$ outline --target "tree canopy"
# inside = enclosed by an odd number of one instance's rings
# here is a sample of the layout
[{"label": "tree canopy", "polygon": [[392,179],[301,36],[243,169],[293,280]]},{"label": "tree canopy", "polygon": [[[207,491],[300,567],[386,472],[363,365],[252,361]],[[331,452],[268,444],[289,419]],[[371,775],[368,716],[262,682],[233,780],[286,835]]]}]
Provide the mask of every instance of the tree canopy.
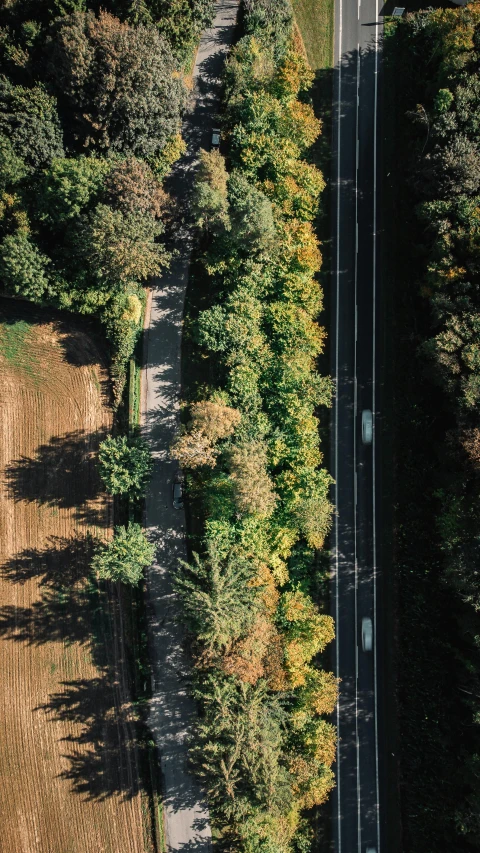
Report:
[{"label": "tree canopy", "polygon": [[92,560],[92,568],[100,578],[120,582],[134,586],[138,584],[142,577],[144,569],[152,563],[155,551],[154,547],[146,538],[140,525],[130,522],[127,527],[123,526],[116,527],[113,539],[98,546]]},{"label": "tree canopy", "polygon": [[56,21],[47,46],[49,53],[49,82],[58,97],[61,109],[68,118],[71,140],[77,149],[108,150],[124,152],[146,159],[158,156],[169,139],[177,133],[180,127],[180,116],[184,105],[185,91],[181,76],[178,72],[168,43],[153,26],[134,27],[120,21],[109,13],[100,11],[98,17],[92,12],[75,12]]},{"label": "tree canopy", "polygon": [[98,458],[99,473],[108,492],[113,495],[118,494],[126,494],[134,496],[141,496],[152,467],[152,461],[148,443],[139,435],[129,437],[123,435],[116,437],[109,436],[100,444]]}]

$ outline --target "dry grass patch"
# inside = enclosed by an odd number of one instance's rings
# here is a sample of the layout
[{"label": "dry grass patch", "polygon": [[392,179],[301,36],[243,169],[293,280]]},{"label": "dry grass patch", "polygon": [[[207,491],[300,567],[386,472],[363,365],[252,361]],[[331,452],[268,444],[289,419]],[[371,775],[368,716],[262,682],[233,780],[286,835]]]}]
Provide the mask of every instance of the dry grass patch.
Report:
[{"label": "dry grass patch", "polygon": [[0,849],[20,853],[147,853],[150,847],[145,835],[145,793],[141,780],[141,763],[128,685],[120,592],[114,585],[100,586],[88,577],[92,537],[108,535],[112,524],[112,505],[101,490],[94,459],[99,442],[112,425],[107,372],[103,358],[93,339],[74,324],[21,303],[0,299],[0,565],[0,672]]}]

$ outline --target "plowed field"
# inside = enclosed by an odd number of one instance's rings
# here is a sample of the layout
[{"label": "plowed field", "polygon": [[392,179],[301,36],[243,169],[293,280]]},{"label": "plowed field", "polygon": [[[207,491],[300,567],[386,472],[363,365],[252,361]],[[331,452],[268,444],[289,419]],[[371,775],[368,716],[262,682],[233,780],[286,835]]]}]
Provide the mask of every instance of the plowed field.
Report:
[{"label": "plowed field", "polygon": [[129,701],[119,590],[112,585],[100,586],[87,575],[91,537],[110,535],[112,506],[102,493],[93,458],[97,445],[112,423],[104,358],[91,337],[73,323],[11,300],[0,300],[0,674],[0,850],[4,853],[143,853],[149,851],[146,801],[139,770],[140,758],[135,738],[136,727]]}]

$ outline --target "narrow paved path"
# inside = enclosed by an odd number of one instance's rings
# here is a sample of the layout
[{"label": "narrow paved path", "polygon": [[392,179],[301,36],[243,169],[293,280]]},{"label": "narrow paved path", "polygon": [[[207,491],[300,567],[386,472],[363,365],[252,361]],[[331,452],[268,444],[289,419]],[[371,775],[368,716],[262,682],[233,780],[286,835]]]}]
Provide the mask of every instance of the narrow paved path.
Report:
[{"label": "narrow paved path", "polygon": [[151,315],[146,337],[142,401],[142,422],[155,458],[155,466],[146,501],[146,524],[150,536],[157,544],[156,560],[147,573],[150,645],[154,683],[148,723],[159,749],[164,788],[165,827],[168,853],[210,853],[211,841],[208,808],[200,788],[187,765],[187,737],[195,715],[194,705],[189,696],[190,663],[182,648],[184,633],[178,618],[178,603],[172,588],[172,579],[180,558],[185,558],[184,513],[172,507],[172,485],[177,465],[169,459],[169,447],[178,428],[180,395],[182,319],[191,248],[191,228],[188,215],[188,206],[199,148],[208,147],[212,127],[218,125],[216,116],[220,102],[220,78],[226,52],[233,38],[238,0],[217,0],[214,24],[202,37],[194,70],[194,86],[190,108],[185,120],[184,135],[188,145],[187,153],[177,165],[168,188],[178,201],[184,217],[177,234],[178,254],[170,270],[155,282],[152,295]]}]

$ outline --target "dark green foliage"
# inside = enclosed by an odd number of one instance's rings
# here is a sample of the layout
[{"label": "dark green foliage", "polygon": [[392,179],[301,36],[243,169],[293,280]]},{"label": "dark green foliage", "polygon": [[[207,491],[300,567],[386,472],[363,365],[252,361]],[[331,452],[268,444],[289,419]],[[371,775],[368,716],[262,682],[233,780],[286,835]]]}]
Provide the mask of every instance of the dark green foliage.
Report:
[{"label": "dark green foliage", "polygon": [[139,497],[142,493],[152,468],[151,454],[147,443],[140,435],[109,437],[100,444],[98,455],[98,466],[100,475],[107,490],[112,495],[121,494]]},{"label": "dark green foliage", "polygon": [[[168,17],[179,11],[167,3],[96,2],[92,0],[13,0],[0,9],[0,192],[1,283],[8,291],[27,298],[46,301],[62,309],[97,315],[104,322],[111,347],[115,402],[120,402],[125,376],[125,367],[138,337],[144,298],[140,285],[169,260],[160,240],[168,199],[159,182],[184,150],[179,130],[185,95],[183,76],[169,44],[156,25],[155,14],[161,15],[163,28],[182,26]],[[188,3],[185,39],[193,38],[209,10],[206,1]],[[181,33],[178,29],[176,47],[180,51]]]},{"label": "dark green foliage", "polygon": [[13,295],[20,295],[35,301],[41,301],[45,296],[49,286],[48,269],[49,260],[41,252],[31,239],[27,231],[23,230],[18,230],[14,233],[6,236],[0,246],[0,280],[7,291]]},{"label": "dark green foliage", "polygon": [[182,563],[176,578],[176,588],[183,600],[183,613],[190,629],[212,655],[222,653],[231,646],[232,642],[243,634],[255,617],[255,589],[250,585],[255,573],[255,568],[242,552],[230,548],[226,554],[219,552],[218,544],[210,540],[207,545],[207,556],[202,561],[196,553],[192,564]]},{"label": "dark green foliage", "polygon": [[28,173],[28,168],[22,158],[15,153],[11,140],[5,136],[0,136],[0,188],[2,191],[19,183]]},{"label": "dark green foliage", "polygon": [[34,168],[40,168],[49,164],[54,157],[63,156],[62,138],[62,132],[56,109],[55,99],[49,96],[42,84],[29,88],[13,85],[6,77],[0,77],[0,133],[8,138],[16,155],[24,160],[26,164]]},{"label": "dark green foliage", "polygon": [[272,252],[275,240],[276,232],[271,201],[263,192],[249,182],[246,176],[239,172],[233,172],[228,181],[228,196],[230,207],[230,217],[232,236],[236,241],[240,251],[254,252]]},{"label": "dark green foliage", "polygon": [[124,213],[107,205],[98,204],[93,211],[80,220],[74,239],[75,253],[83,262],[91,276],[95,278],[101,288],[118,289],[133,281],[144,281],[150,276],[158,274],[166,259],[166,253],[162,246],[154,241],[163,228],[150,214],[137,211]]},{"label": "dark green foliage", "polygon": [[212,0],[147,0],[146,4],[150,15],[170,44],[175,55],[183,61],[191,57],[192,50],[201,32],[212,21],[214,4]]},{"label": "dark green foliage", "polygon": [[145,300],[145,294],[141,287],[130,284],[126,288],[113,296],[104,310],[102,318],[104,322],[108,339],[112,348],[112,361],[111,370],[113,382],[115,404],[120,403],[125,383],[127,363],[133,352],[140,334],[141,324],[141,318]]},{"label": "dark green foliage", "polygon": [[[480,792],[477,756],[480,752],[479,707],[480,686],[478,561],[480,494],[480,428],[478,410],[480,395],[480,153],[477,142],[480,123],[480,80],[478,61],[480,41],[480,9],[474,4],[461,9],[438,9],[409,16],[396,27],[389,40],[390,59],[403,71],[396,77],[397,144],[406,175],[397,194],[407,222],[401,252],[408,252],[398,301],[404,314],[399,321],[418,345],[416,355],[401,353],[399,371],[408,371],[409,388],[402,393],[411,408],[398,430],[407,429],[408,439],[398,438],[400,492],[397,548],[401,614],[400,679],[404,844],[405,851],[448,849],[464,851],[480,848],[476,813]],[[442,638],[434,634],[442,624]],[[405,336],[401,347],[410,348]],[[415,220],[410,212],[416,203]]]},{"label": "dark green foliage", "polygon": [[97,200],[105,179],[111,168],[109,161],[82,155],[76,158],[54,159],[48,169],[44,171],[38,187],[38,193],[35,200],[39,218],[60,229],[64,229],[69,220],[78,217],[93,200]]},{"label": "dark green foliage", "polygon": [[180,74],[176,73],[176,68],[168,43],[153,26],[132,27],[102,11],[97,18],[92,12],[73,14],[57,21],[48,42],[50,84],[58,96],[60,106],[68,125],[71,143],[78,149],[108,150],[132,153],[139,157],[154,158],[160,154],[166,143],[180,129],[180,117],[185,97],[185,90]]},{"label": "dark green foliage", "polygon": [[[236,679],[209,676],[201,689],[200,696],[204,710],[204,718],[197,727],[195,745],[191,754],[201,776],[207,781],[212,803],[226,810],[230,819],[241,823],[252,819],[257,809],[274,812],[288,808],[291,797],[288,775],[282,763],[283,727],[285,713],[277,697],[269,692],[267,685],[262,680],[255,685],[243,684]],[[247,831],[253,831],[251,825]]]}]

